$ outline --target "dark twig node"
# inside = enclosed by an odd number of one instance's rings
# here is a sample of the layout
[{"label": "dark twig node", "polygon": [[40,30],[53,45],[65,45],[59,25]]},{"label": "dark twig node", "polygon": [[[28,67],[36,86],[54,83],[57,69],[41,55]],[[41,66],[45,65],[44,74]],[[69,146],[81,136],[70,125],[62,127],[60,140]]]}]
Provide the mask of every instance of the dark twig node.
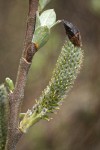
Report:
[{"label": "dark twig node", "polygon": [[30,43],[26,49],[24,54],[24,58],[25,58],[27,62],[31,63],[32,61],[32,59],[34,55],[37,51],[37,48],[35,44],[34,43]]}]

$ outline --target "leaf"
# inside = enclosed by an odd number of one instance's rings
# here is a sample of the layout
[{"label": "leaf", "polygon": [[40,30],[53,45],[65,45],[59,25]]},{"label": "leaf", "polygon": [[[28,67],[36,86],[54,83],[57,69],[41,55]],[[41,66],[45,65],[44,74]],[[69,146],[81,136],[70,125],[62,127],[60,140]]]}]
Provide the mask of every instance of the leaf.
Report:
[{"label": "leaf", "polygon": [[54,10],[55,9],[51,9],[44,11],[40,16],[41,27],[42,26],[48,26],[46,27],[50,28],[55,24],[56,20],[56,14]]},{"label": "leaf", "polygon": [[36,44],[37,48],[38,49],[44,46],[47,42],[49,38],[50,33],[50,29],[46,26],[40,26],[42,27],[38,27],[35,31],[32,41],[32,42]]},{"label": "leaf", "polygon": [[39,12],[37,10],[36,15],[36,24],[35,28],[37,28],[41,26],[41,24],[39,16]]},{"label": "leaf", "polygon": [[39,8],[38,9],[40,13],[44,8],[51,0],[39,0]]}]

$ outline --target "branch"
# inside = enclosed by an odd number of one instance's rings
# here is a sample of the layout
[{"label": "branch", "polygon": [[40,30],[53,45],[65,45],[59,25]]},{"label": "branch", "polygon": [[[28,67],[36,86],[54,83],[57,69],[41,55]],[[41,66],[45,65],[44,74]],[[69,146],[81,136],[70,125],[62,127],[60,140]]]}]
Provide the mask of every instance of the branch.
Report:
[{"label": "branch", "polygon": [[38,6],[38,0],[29,0],[29,9],[27,22],[26,35],[25,33],[24,47],[22,52],[22,56],[20,62],[18,70],[16,82],[14,92],[9,94],[9,102],[10,112],[9,117],[8,134],[6,146],[6,150],[14,150],[16,149],[16,145],[22,135],[22,133],[18,130],[19,120],[19,115],[21,107],[23,96],[24,98],[24,90],[26,83],[27,77],[32,60],[33,56],[37,50],[36,49],[35,45],[31,43],[33,35],[35,29],[36,13]]}]

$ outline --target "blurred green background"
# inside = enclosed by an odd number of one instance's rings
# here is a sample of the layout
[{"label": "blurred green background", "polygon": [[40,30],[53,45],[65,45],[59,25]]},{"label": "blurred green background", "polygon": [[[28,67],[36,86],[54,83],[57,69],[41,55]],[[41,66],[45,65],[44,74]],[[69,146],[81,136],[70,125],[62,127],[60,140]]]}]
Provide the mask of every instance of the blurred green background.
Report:
[{"label": "blurred green background", "polygon": [[[34,126],[25,136],[23,136],[18,145],[18,150],[100,150],[100,64],[100,4],[100,0],[61,0],[52,0],[50,4],[45,9],[54,8],[57,14],[57,19],[65,19],[71,22],[77,26],[80,30],[82,37],[84,53],[84,61],[82,69],[80,74],[77,79],[73,88],[66,99],[61,108],[57,113],[57,115],[53,114],[52,117],[53,119],[49,122],[45,121],[41,121]],[[23,42],[25,33],[26,23],[28,7],[28,1],[21,0],[0,0],[0,83],[4,82],[5,77],[9,77],[15,81],[16,77],[16,74],[23,46]],[[34,99],[38,97],[49,82],[51,75],[65,38],[65,32],[61,24],[56,27],[52,29],[51,36],[49,41],[40,51],[36,53],[29,74],[27,84],[25,91],[25,95],[24,102],[22,108],[23,113],[34,104]]]}]

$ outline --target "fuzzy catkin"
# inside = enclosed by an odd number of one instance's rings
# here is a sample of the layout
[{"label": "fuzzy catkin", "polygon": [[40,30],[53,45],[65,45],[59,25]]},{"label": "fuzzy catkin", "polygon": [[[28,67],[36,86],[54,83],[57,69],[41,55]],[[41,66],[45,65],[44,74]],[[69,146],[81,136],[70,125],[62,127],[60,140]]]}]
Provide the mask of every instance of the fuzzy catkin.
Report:
[{"label": "fuzzy catkin", "polygon": [[48,114],[51,113],[57,109],[58,109],[60,104],[66,95],[73,85],[76,78],[78,74],[82,63],[83,57],[83,52],[81,48],[75,46],[68,40],[69,41],[65,41],[65,43],[63,47],[62,48],[61,53],[57,61],[51,80],[46,88],[42,93],[42,94],[38,100],[36,100],[36,105],[34,105],[32,109],[27,111],[27,112],[20,124],[20,129],[24,132],[26,132],[28,128],[34,124],[42,118],[44,119],[48,119]]},{"label": "fuzzy catkin", "polygon": [[54,69],[52,77],[50,82],[46,89],[43,91],[42,95],[39,99],[37,103],[39,106],[39,110],[37,111],[41,112],[44,108],[48,111],[46,112],[52,112],[58,105],[59,107],[59,102],[61,102],[70,89],[73,85],[78,73],[79,72],[82,61],[83,55],[81,48],[76,47],[69,41],[70,42],[66,42],[62,49],[61,53],[57,61],[57,63],[55,69]]},{"label": "fuzzy catkin", "polygon": [[7,134],[7,130],[8,116],[8,101],[7,92],[5,87],[2,83],[2,85],[0,85],[0,150],[4,150],[5,148]]}]

